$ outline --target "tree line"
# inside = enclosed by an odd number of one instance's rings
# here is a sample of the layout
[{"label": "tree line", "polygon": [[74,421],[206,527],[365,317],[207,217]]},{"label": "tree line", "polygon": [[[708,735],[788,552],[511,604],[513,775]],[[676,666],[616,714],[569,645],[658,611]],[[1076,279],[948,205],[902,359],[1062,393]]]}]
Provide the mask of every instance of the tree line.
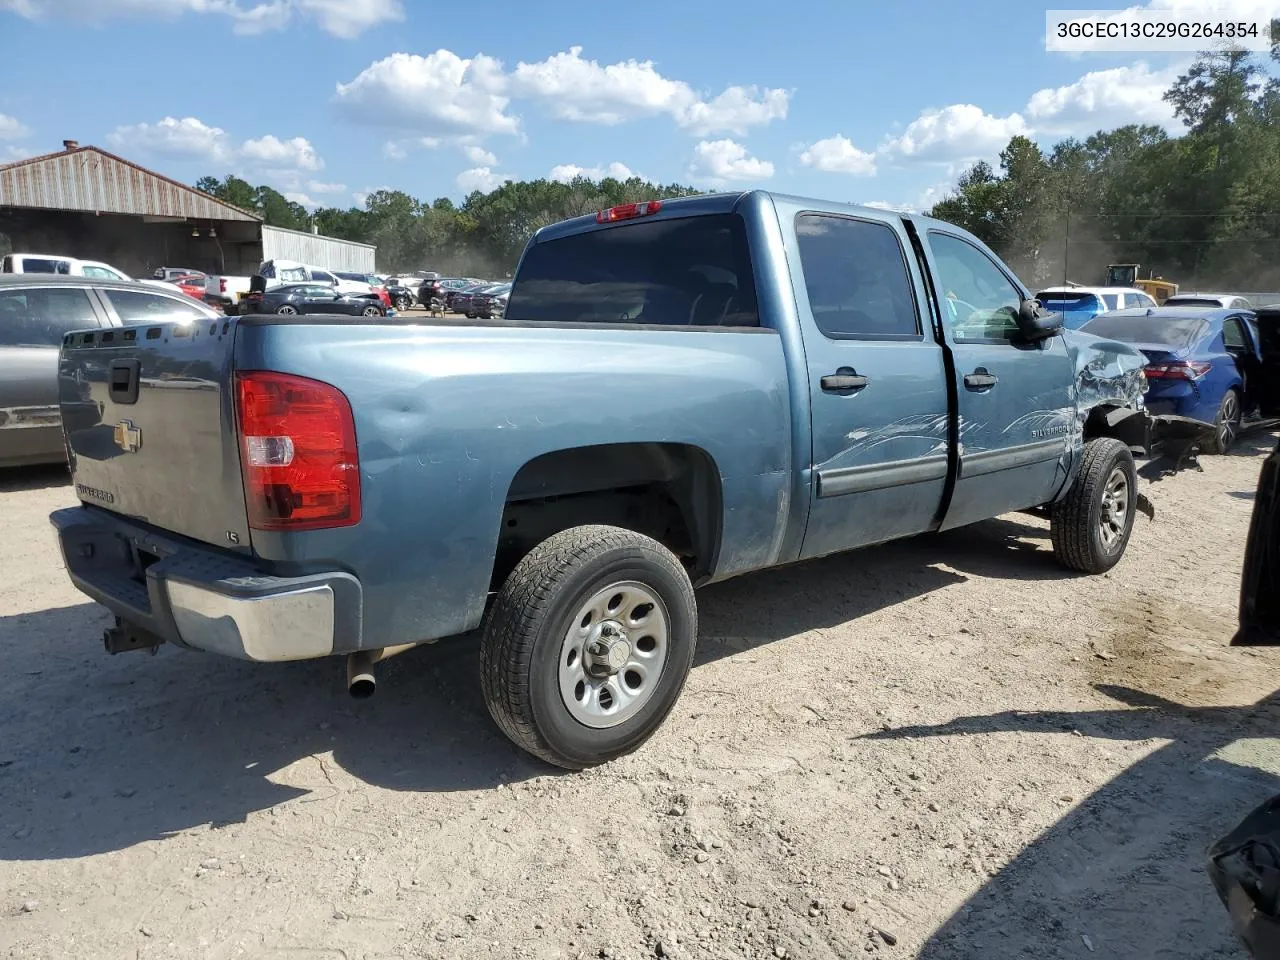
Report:
[{"label": "tree line", "polygon": [[[929,212],[972,231],[995,249],[1030,286],[1061,282],[1100,283],[1108,263],[1139,263],[1143,271],[1193,287],[1280,291],[1280,82],[1268,69],[1267,58],[1226,50],[1201,55],[1164,95],[1186,132],[1172,137],[1159,127],[1133,124],[1061,141],[1047,151],[1025,136],[1014,136],[1000,155],[998,168],[980,161],[964,172],[950,193]],[[473,192],[458,206],[445,197],[428,204],[396,189],[372,192],[362,208],[321,208],[312,213],[272,189],[231,177],[203,177],[196,186],[229,203],[259,213],[267,223],[377,245],[379,269],[395,272],[426,268],[459,275],[502,276],[512,271],[530,235],[544,225],[625,202],[692,195],[699,191],[679,184],[658,185],[638,178],[510,181],[490,192]],[[1280,62],[1280,47],[1272,47],[1271,60]]]},{"label": "tree line", "polygon": [[[999,170],[984,162],[975,163],[960,178],[954,190],[933,208],[932,215],[965,227],[991,245],[1030,286],[1068,281],[1101,284],[1108,263],[1139,263],[1144,278],[1150,273],[1180,283],[1183,288],[1280,291],[1280,81],[1270,72],[1267,58],[1227,49],[1200,55],[1163,95],[1186,132],[1173,137],[1157,126],[1130,125],[1060,142],[1047,152],[1025,136],[1013,137],[999,157]],[[1272,46],[1271,61],[1280,61],[1280,48]]]}]

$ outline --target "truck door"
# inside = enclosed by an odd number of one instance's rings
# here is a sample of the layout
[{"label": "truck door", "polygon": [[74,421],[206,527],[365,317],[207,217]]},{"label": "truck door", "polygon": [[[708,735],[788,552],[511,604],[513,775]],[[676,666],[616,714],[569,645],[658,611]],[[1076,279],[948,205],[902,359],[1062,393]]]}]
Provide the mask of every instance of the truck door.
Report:
[{"label": "truck door", "polygon": [[959,474],[941,529],[947,529],[1045,503],[1053,498],[1067,478],[1069,442],[1077,430],[1074,400],[1074,366],[1061,335],[1030,344],[1019,339],[1015,319],[1021,299],[1026,295],[1022,287],[993,256],[970,241],[936,228],[926,231],[926,250],[942,315],[943,327],[953,354],[959,424]]},{"label": "truck door", "polygon": [[934,526],[944,492],[948,467],[948,407],[943,351],[922,322],[923,286],[918,272],[906,255],[909,243],[899,217],[800,212],[791,223],[782,224],[803,336],[811,402],[811,509],[800,556],[813,557],[926,531]]}]

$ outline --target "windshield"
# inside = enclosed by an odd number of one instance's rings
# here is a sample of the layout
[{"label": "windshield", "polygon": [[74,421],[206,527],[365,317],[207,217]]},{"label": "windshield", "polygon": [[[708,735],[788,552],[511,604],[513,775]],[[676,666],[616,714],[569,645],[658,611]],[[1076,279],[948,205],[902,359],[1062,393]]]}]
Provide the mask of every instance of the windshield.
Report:
[{"label": "windshield", "polygon": [[1095,295],[1088,293],[1058,292],[1040,292],[1036,297],[1045,309],[1062,317],[1064,324],[1070,328],[1077,328],[1103,311],[1104,306]]},{"label": "windshield", "polygon": [[534,244],[525,252],[508,300],[507,316],[516,320],[714,326],[759,326],[757,302],[744,221],[735,213],[627,223]]},{"label": "windshield", "polygon": [[1084,332],[1105,338],[1128,343],[1143,343],[1166,344],[1185,351],[1205,337],[1211,329],[1209,321],[1198,317],[1169,317],[1143,313],[1135,316],[1105,314],[1091,320],[1081,328]]}]

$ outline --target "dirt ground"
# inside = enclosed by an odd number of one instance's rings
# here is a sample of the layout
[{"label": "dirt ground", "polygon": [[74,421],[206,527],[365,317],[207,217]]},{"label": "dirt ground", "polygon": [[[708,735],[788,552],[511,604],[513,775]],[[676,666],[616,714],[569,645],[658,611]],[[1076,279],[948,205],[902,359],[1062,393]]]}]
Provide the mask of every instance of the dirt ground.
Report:
[{"label": "dirt ground", "polygon": [[107,658],[98,639],[107,618],[67,583],[45,515],[74,498],[58,472],[20,473],[0,482],[5,538],[0,604],[0,647],[10,656],[0,684],[0,957],[283,958],[669,957],[1182,958],[1243,958],[1203,869],[1206,846],[1280,787],[1280,651],[1231,649],[1242,552],[1259,465],[1275,435],[1253,435],[1232,456],[1203,459],[1204,469],[1151,484],[1156,520],[1140,518],[1126,560],[1106,577],[1076,578],[1053,564],[1043,522],[1025,515],[728,582],[702,590],[699,664],[666,727],[638,754],[585,774],[560,774],[517,752],[492,726],[478,693],[475,645],[465,639],[412,652],[389,663],[373,700],[355,703],[346,695],[341,661],[262,667],[172,650]]}]

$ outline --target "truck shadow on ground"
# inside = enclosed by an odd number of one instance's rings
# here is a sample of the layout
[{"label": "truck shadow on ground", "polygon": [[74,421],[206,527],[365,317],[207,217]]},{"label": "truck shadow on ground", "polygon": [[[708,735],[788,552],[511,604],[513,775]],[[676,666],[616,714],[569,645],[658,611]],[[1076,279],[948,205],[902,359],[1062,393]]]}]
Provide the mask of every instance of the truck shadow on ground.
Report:
[{"label": "truck shadow on ground", "polygon": [[[205,823],[219,825],[243,821],[250,814],[327,787],[326,755],[344,772],[379,788],[409,791],[475,790],[556,772],[511,745],[495,728],[480,696],[476,637],[461,637],[409,652],[382,665],[376,697],[356,703],[346,693],[342,659],[262,666],[163,647],[155,657],[136,652],[109,659],[96,642],[109,618],[99,606],[87,604],[0,618],[0,647],[31,651],[0,683],[0,860],[66,858],[115,850]],[[710,587],[700,594],[703,639],[699,664],[812,628],[842,623],[976,575],[1034,580],[1069,576],[1033,538],[1044,537],[1044,529],[1004,518],[946,534],[819,560]],[[281,780],[315,785],[305,788],[272,781],[273,774],[300,764]]]},{"label": "truck shadow on ground", "polygon": [[1097,955],[1129,958],[1184,957],[1240,959],[1244,955],[1205,871],[1207,849],[1251,810],[1280,789],[1280,777],[1261,768],[1280,770],[1280,756],[1272,739],[1280,728],[1280,693],[1254,704],[1236,707],[1188,707],[1130,688],[1100,685],[1095,689],[1123,704],[1119,708],[1076,712],[1014,712],[966,717],[936,726],[906,727],[870,734],[866,739],[908,739],[932,736],[971,736],[1004,732],[1073,735],[1120,741],[1170,740],[1083,800],[998,872],[930,937],[916,956],[922,960],[1002,960],[1034,956],[1039,960]]},{"label": "truck shadow on ground", "polygon": [[66,464],[54,464],[17,469],[0,470],[0,493],[27,491],[65,486],[70,486],[71,480]]}]

